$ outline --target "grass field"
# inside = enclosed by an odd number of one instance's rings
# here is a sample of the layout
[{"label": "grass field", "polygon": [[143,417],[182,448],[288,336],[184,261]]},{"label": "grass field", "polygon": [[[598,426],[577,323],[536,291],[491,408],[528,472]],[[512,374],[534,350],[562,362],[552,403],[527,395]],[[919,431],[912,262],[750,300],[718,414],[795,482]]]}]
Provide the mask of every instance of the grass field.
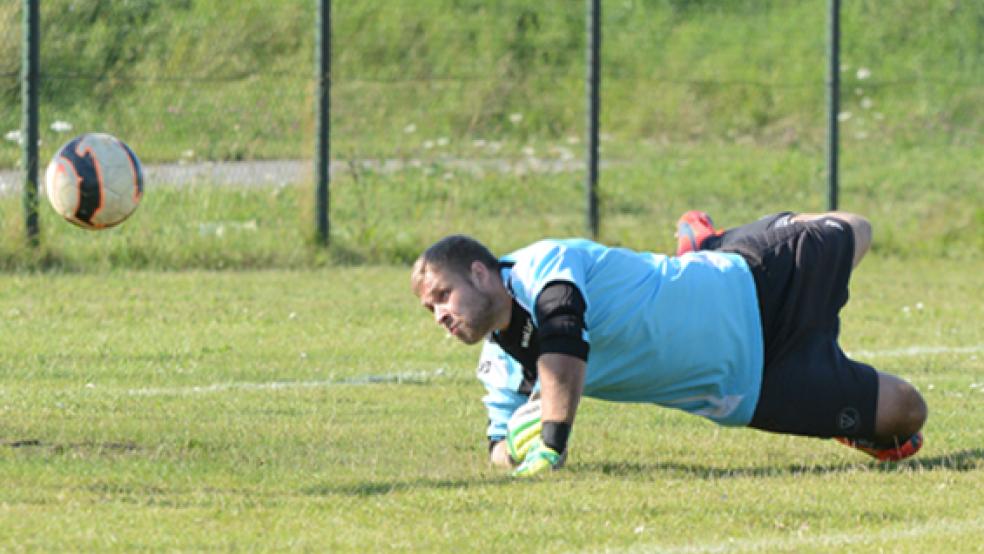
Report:
[{"label": "grass field", "polygon": [[[544,236],[585,235],[583,171],[539,172],[536,165],[584,157],[584,5],[515,0],[418,0],[385,3],[336,2],[333,9],[332,158],[350,165],[331,179],[331,247],[314,244],[314,191],[310,180],[273,186],[160,185],[149,180],[140,209],[118,229],[94,233],[69,226],[40,200],[40,245],[27,246],[20,191],[0,198],[0,551],[611,552],[984,552],[984,169],[982,149],[982,3],[940,0],[844,3],[842,20],[840,208],[868,215],[876,228],[873,249],[854,278],[841,343],[853,356],[913,381],[930,403],[926,448],[913,460],[884,466],[833,442],[715,427],[704,420],[662,408],[584,400],[566,469],[531,482],[517,482],[487,465],[482,388],[474,374],[478,351],[445,338],[408,290],[408,264],[431,242],[452,231],[473,234],[501,254]],[[628,0],[603,4],[601,242],[668,253],[675,219],[684,209],[706,209],[725,227],[777,210],[819,211],[826,203],[825,57],[827,1]],[[47,0],[42,5],[41,164],[72,134],[101,129],[125,138],[147,164],[309,158],[314,150],[314,1],[296,0],[88,2]],[[0,4],[0,105],[0,169],[19,168],[21,2]],[[388,173],[360,163],[365,159],[400,160],[409,169]],[[508,161],[510,171],[485,171],[477,161]]]},{"label": "grass field", "polygon": [[914,461],[878,466],[859,453],[829,442],[718,428],[703,420],[656,407],[586,401],[580,413],[568,468],[534,483],[514,482],[485,463],[483,392],[473,373],[477,351],[446,340],[408,291],[406,267],[386,266],[232,272],[113,271],[76,274],[0,274],[0,481],[0,550],[11,551],[253,551],[506,550],[657,552],[771,551],[776,552],[980,552],[984,527],[984,334],[980,292],[984,261],[892,258],[875,254],[856,273],[842,331],[844,348],[880,368],[911,379],[925,395],[931,409],[925,449]]}]

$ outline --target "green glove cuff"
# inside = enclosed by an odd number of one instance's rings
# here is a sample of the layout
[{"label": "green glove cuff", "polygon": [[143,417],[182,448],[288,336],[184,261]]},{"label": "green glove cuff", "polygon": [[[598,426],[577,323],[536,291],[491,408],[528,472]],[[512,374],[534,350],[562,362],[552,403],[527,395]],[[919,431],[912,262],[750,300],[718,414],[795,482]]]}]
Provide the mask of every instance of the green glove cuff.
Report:
[{"label": "green glove cuff", "polygon": [[529,477],[540,473],[546,470],[558,467],[563,462],[563,455],[546,446],[538,439],[533,447],[532,447],[520,466],[513,473],[513,477]]}]

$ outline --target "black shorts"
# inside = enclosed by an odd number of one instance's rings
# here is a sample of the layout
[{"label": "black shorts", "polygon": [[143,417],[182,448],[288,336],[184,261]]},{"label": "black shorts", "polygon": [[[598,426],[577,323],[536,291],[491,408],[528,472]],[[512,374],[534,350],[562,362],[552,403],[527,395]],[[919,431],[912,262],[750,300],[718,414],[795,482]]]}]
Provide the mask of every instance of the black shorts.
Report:
[{"label": "black shorts", "polygon": [[839,312],[848,300],[848,285],[854,253],[854,235],[848,224],[831,216],[805,222],[791,222],[792,213],[779,213],[728,231],[721,237],[717,249],[741,254],[749,263],[757,288],[764,337],[764,372],[760,397],[750,426],[763,430],[821,437],[869,437],[873,436],[878,390],[878,373],[869,366],[848,359],[838,344]]}]

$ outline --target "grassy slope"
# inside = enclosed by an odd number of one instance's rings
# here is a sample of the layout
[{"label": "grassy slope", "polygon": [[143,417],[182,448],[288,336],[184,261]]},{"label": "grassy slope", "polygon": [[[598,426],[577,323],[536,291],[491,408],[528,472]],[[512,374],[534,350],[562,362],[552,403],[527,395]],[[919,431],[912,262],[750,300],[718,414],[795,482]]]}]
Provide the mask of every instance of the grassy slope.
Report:
[{"label": "grassy slope", "polygon": [[[125,137],[147,160],[309,157],[313,142],[313,3],[300,0],[238,2],[234,10],[206,1],[83,4],[54,0],[44,3],[42,149],[45,159],[66,138],[48,129],[56,119],[71,122],[77,131],[102,128]],[[333,147],[340,158],[422,154],[421,143],[447,136],[460,152],[475,138],[502,140],[514,153],[525,145],[580,135],[583,127],[584,6],[518,1],[430,0],[389,2],[385,11],[366,3],[340,3],[333,12]],[[824,139],[826,1],[791,2],[636,2],[606,3],[603,15],[603,131],[624,141],[750,140],[784,148],[819,147]],[[854,115],[848,126],[897,144],[980,144],[983,58],[979,27],[984,9],[979,3],[938,0],[893,0],[879,3],[849,3],[843,7],[843,107]],[[0,98],[16,108],[20,23],[17,2],[0,9]],[[19,157],[14,144],[0,147],[0,166],[12,166]],[[0,130],[17,128],[19,111],[0,110]],[[519,125],[509,120],[512,114],[524,115]]]},{"label": "grassy slope", "polygon": [[[924,392],[931,407],[926,449],[915,461],[878,468],[856,453],[830,442],[716,428],[702,420],[663,409],[585,401],[568,469],[543,483],[516,484],[485,467],[481,389],[471,372],[477,352],[445,340],[408,293],[405,268],[360,268],[289,272],[117,272],[101,275],[0,276],[0,361],[6,375],[0,394],[1,548],[56,550],[199,549],[357,551],[412,548],[433,551],[466,550],[493,543],[506,549],[570,550],[684,548],[699,552],[728,548],[753,551],[974,551],[984,515],[977,500],[984,473],[981,346],[980,305],[966,301],[978,292],[981,262],[904,261],[874,256],[858,271],[844,318],[844,346],[879,367],[910,379]],[[913,346],[968,348],[962,352],[898,355],[891,352]],[[91,302],[72,301],[83,290]]]}]

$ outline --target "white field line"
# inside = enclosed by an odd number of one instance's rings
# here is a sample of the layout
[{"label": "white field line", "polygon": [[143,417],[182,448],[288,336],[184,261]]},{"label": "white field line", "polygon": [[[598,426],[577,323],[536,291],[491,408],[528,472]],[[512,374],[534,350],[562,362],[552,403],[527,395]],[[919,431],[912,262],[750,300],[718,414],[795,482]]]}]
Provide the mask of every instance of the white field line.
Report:
[{"label": "white field line", "polygon": [[[984,535],[984,521],[976,520],[941,520],[921,524],[903,525],[872,531],[812,534],[808,531],[792,536],[756,539],[740,539],[701,544],[695,544],[676,547],[667,547],[656,545],[637,545],[624,550],[604,550],[608,552],[671,554],[707,554],[741,552],[797,551],[804,548],[818,548],[824,551],[839,551],[853,545],[875,545],[888,546],[901,540],[925,538],[943,535],[949,538],[973,534],[979,538]],[[980,544],[975,542],[972,548],[977,548]]]},{"label": "white field line", "polygon": [[984,352],[984,344],[981,344],[964,347],[930,346],[913,346],[904,348],[883,350],[861,350],[846,352],[851,357],[860,359],[863,358],[892,357],[909,357],[944,354],[973,354]]},{"label": "white field line", "polygon": [[[344,385],[395,384],[421,384],[446,375],[442,368],[431,372],[424,371],[358,376],[346,378],[305,381],[290,381],[219,383],[195,386],[127,389],[125,393],[133,396],[198,395],[237,391],[274,390],[320,388]],[[905,357],[947,354],[972,354],[984,351],[984,344],[965,347],[944,347],[916,346],[899,349],[881,350],[861,350],[848,353],[853,357],[864,358],[891,357]]]},{"label": "white field line", "polygon": [[422,371],[348,377],[306,381],[241,382],[237,383],[217,383],[199,386],[140,388],[125,390],[126,394],[134,396],[176,396],[199,395],[235,391],[278,390],[320,388],[349,385],[390,384],[422,384],[444,376],[445,372],[442,368],[431,372]]}]

